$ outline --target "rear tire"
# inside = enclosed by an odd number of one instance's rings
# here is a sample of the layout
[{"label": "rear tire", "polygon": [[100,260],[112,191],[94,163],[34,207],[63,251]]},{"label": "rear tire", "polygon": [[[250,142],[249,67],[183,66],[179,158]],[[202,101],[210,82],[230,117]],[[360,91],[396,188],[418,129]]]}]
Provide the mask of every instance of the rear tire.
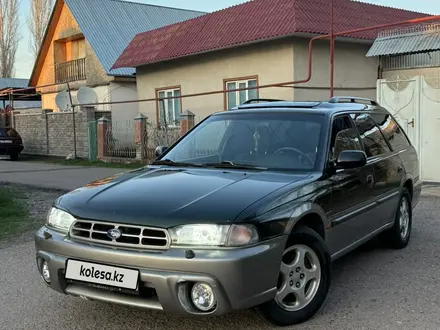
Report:
[{"label": "rear tire", "polygon": [[[257,307],[257,310],[269,321],[277,326],[289,326],[302,323],[314,316],[316,312],[320,309],[326,298],[331,282],[331,258],[324,241],[316,232],[306,227],[300,227],[292,233],[284,251],[280,271],[277,296],[273,299]],[[292,258],[293,262],[289,262]]]},{"label": "rear tire", "polygon": [[397,249],[401,249],[405,248],[408,244],[410,239],[412,227],[412,201],[411,196],[407,188],[403,188],[399,202],[396,212],[394,226],[389,230],[383,233],[382,237],[383,241],[387,243],[391,248]]},{"label": "rear tire", "polygon": [[19,153],[11,153],[10,156],[10,160],[13,161],[17,161],[19,158]]}]

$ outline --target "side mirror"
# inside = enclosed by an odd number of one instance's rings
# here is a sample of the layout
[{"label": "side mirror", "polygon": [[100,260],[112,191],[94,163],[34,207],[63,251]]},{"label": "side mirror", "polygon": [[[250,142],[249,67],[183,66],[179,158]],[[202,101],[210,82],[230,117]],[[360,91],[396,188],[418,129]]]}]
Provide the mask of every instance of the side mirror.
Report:
[{"label": "side mirror", "polygon": [[155,156],[158,157],[162,155],[168,148],[169,147],[163,146],[158,146],[155,150]]},{"label": "side mirror", "polygon": [[345,169],[349,169],[356,168],[364,166],[367,162],[367,158],[365,152],[356,150],[345,150],[347,151],[342,151],[339,155],[336,161],[336,167],[338,168]]}]

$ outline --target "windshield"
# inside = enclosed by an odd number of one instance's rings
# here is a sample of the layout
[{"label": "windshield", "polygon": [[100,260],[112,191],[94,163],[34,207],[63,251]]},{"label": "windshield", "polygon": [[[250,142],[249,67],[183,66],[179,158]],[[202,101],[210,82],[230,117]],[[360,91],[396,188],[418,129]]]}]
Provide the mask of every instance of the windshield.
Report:
[{"label": "windshield", "polygon": [[320,151],[320,145],[324,116],[319,114],[295,113],[287,113],[277,112],[271,113],[264,112],[260,113],[224,114],[210,117],[195,129],[181,141],[160,158],[164,160],[179,163],[189,163],[200,166],[207,165],[223,164],[231,166],[249,166],[270,169],[305,170],[311,170],[316,167],[317,157]]}]

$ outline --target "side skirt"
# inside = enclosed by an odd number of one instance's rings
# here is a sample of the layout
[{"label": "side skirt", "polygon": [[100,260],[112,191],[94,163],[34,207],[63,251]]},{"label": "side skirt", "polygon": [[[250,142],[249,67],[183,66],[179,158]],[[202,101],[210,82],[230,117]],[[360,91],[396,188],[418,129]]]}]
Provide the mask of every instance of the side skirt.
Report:
[{"label": "side skirt", "polygon": [[331,256],[332,261],[334,261],[354,250],[376,236],[382,232],[393,227],[394,223],[394,221],[393,221],[381,227],[362,238],[348,246],[337,252],[332,255]]}]

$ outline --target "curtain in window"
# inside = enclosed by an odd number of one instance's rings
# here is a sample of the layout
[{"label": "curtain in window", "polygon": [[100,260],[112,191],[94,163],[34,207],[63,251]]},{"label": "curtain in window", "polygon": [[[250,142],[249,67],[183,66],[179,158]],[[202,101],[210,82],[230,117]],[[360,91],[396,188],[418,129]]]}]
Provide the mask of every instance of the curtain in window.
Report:
[{"label": "curtain in window", "polygon": [[[232,108],[236,106],[237,106],[236,97],[236,92],[228,92],[227,97],[227,102],[228,108]],[[227,90],[232,90],[236,89],[236,83],[234,82],[230,83],[227,83]]]},{"label": "curtain in window", "polygon": [[[159,104],[159,121],[160,125],[164,125],[164,116],[165,112],[164,107],[164,102],[159,100],[158,102]],[[158,97],[161,99],[165,98],[165,91],[164,93],[163,91],[158,93]]]},{"label": "curtain in window", "polygon": [[[253,90],[248,90],[248,99],[257,99],[258,97],[258,90],[256,89],[251,89]],[[248,83],[248,87],[256,87],[257,85],[257,81],[255,80],[250,80]]]},{"label": "curtain in window", "polygon": [[174,99],[169,98],[174,96],[172,91],[168,91],[167,94],[168,99],[166,100],[167,104],[167,125],[174,125],[174,109],[173,103],[174,105]]},{"label": "curtain in window", "polygon": [[[247,101],[247,95],[248,91],[246,90],[240,90],[239,93],[239,104],[242,104]],[[247,86],[246,82],[242,82],[244,83],[239,83],[239,89],[242,89],[247,87]]]},{"label": "curtain in window", "polygon": [[174,96],[179,98],[175,98],[174,101],[174,116],[176,123],[176,125],[179,125],[180,123],[181,102],[180,95],[181,95],[180,90],[175,90],[174,92]]}]

